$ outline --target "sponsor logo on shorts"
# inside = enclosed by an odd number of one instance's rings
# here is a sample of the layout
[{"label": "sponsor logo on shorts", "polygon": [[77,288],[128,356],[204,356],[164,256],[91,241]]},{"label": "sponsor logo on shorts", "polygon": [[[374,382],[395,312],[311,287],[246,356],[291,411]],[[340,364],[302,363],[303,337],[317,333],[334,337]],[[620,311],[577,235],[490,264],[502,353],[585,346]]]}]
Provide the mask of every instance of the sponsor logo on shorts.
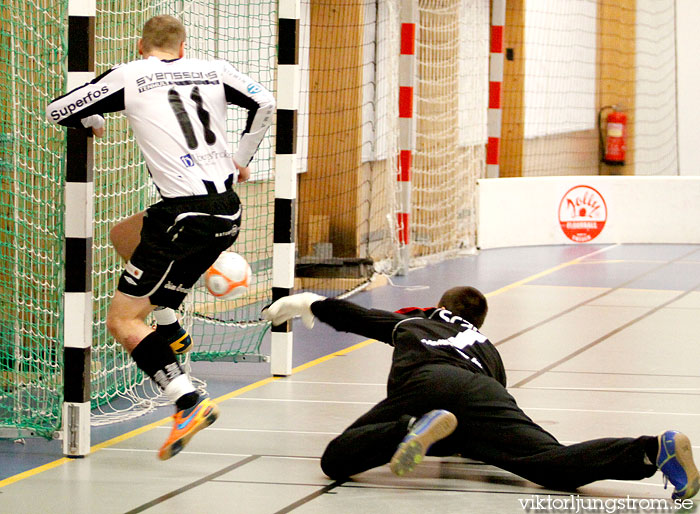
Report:
[{"label": "sponsor logo on shorts", "polygon": [[262,86],[256,83],[252,83],[247,86],[247,90],[250,94],[254,94],[258,93],[262,91]]},{"label": "sponsor logo on shorts", "polygon": [[238,225],[234,225],[229,231],[227,231],[215,234],[215,237],[223,237],[237,234],[239,231],[239,227]]},{"label": "sponsor logo on shorts", "polygon": [[167,289],[171,290],[185,294],[189,293],[189,289],[184,288],[181,283],[176,285],[174,284],[170,281],[168,281],[163,287]]},{"label": "sponsor logo on shorts", "polygon": [[142,277],[143,273],[143,271],[135,266],[129,261],[127,263],[125,268],[127,273],[128,273],[138,280]]},{"label": "sponsor logo on shorts", "polygon": [[123,277],[126,282],[134,286],[138,285],[137,284],[132,278],[128,276],[125,276]]}]

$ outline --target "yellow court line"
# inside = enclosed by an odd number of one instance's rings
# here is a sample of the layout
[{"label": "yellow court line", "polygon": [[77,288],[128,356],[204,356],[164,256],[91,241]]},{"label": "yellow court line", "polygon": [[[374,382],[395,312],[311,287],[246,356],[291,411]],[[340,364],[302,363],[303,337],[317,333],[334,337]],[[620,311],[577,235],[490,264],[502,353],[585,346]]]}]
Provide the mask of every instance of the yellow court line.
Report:
[{"label": "yellow court line", "polygon": [[296,373],[331,359],[337,356],[345,355],[351,352],[366,346],[377,341],[375,340],[369,339],[356,344],[347,348],[338,351],[328,355],[321,357],[309,362],[301,365],[297,367],[292,370],[292,374]]},{"label": "yellow court line", "polygon": [[47,470],[57,467],[71,460],[71,459],[65,457],[43,465],[12,476],[0,481],[0,488],[11,484],[21,480],[40,473]]},{"label": "yellow court line", "polygon": [[[544,284],[539,284],[531,287],[568,289],[573,290],[611,290],[611,287],[599,286],[576,286],[566,285]],[[667,293],[670,295],[683,293],[685,290],[667,289],[632,288],[625,288],[623,287],[616,290],[621,291],[630,291],[642,293]],[[493,294],[489,293],[484,296],[490,296]]]},{"label": "yellow court line", "polygon": [[515,288],[562,269],[579,263],[583,260],[594,255],[607,251],[620,245],[618,243],[610,246],[597,250],[579,257],[553,267],[542,271],[520,280],[507,285],[484,295],[487,297],[492,297]]},{"label": "yellow court line", "polygon": [[[90,448],[90,454],[94,453],[104,448],[109,447],[151,430],[166,423],[173,417],[170,416],[157,421],[130,431],[98,444],[94,445]],[[30,477],[62,465],[75,459],[64,457],[48,463],[12,476],[0,481],[0,488]],[[292,374],[294,374],[331,359],[337,356],[342,356],[375,342],[375,340],[366,340],[346,348],[325,356],[321,357],[292,369]],[[273,376],[261,380],[243,387],[214,399],[215,402],[221,402],[230,399],[267,384],[283,378],[279,376]]]},{"label": "yellow court line", "polygon": [[[530,276],[496,290],[485,295],[489,297],[497,295],[515,288],[569,266],[576,264],[589,257],[606,251],[620,245],[616,244],[595,251]],[[91,447],[90,454],[99,450],[116,444],[141,434],[166,423],[172,417],[168,417],[131,431]],[[56,467],[73,460],[65,457],[57,460],[12,476],[0,481],[0,488]],[[325,356],[321,357],[292,369],[292,375],[338,356],[342,356],[375,342],[375,340],[367,340]],[[280,379],[283,377],[272,376],[216,398],[214,401],[221,402]]]},{"label": "yellow court line", "polygon": [[[170,420],[173,416],[170,416],[162,419],[108,440],[91,447],[90,454],[99,450],[116,444],[141,434],[164,424]],[[278,379],[280,377],[268,377],[252,384],[250,384],[213,400],[219,402],[234,397]],[[1,488],[2,482],[0,482]]]}]

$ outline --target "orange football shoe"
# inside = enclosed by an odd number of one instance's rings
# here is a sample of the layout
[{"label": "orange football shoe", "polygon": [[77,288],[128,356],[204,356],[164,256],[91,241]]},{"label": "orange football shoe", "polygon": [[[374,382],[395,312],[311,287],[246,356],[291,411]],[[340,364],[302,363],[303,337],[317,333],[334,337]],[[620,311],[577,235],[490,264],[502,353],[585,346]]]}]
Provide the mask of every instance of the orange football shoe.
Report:
[{"label": "orange football shoe", "polygon": [[212,424],[219,417],[219,408],[213,401],[206,397],[200,397],[198,401],[194,406],[184,410],[179,411],[173,416],[174,424],[169,436],[164,445],[160,448],[158,456],[161,460],[166,460],[179,453],[196,433]]}]

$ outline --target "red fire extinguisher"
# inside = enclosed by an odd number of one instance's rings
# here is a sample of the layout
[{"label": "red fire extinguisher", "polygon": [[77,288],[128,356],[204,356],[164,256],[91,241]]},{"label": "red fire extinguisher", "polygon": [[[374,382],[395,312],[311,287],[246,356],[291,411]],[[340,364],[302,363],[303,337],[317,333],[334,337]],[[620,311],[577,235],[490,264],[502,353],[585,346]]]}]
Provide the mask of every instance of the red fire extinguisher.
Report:
[{"label": "red fire extinguisher", "polygon": [[[602,162],[611,165],[625,165],[626,141],[626,131],[627,117],[626,113],[616,106],[604,106],[599,112],[599,126],[601,146]],[[602,123],[602,118],[603,112],[608,109],[612,109],[606,116],[605,127]]]}]

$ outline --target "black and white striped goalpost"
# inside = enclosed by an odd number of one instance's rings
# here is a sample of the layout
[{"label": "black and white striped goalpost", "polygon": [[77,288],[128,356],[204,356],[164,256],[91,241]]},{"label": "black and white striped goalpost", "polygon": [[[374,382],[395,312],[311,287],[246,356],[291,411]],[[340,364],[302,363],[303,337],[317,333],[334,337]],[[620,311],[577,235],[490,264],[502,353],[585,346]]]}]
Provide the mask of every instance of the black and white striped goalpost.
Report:
[{"label": "black and white striped goalpost", "polygon": [[[273,240],[273,282],[272,293],[273,301],[291,294],[294,287],[295,248],[294,225],[294,215],[297,186],[296,155],[296,126],[300,80],[298,60],[298,40],[300,0],[279,0],[278,39],[277,104],[274,231]],[[290,321],[276,327],[272,327],[271,340],[271,371],[273,375],[291,375],[293,339]]]},{"label": "black and white striped goalpost", "polygon": [[[93,307],[92,296],[93,180],[93,141],[90,129],[68,129],[67,134],[66,181],[65,192],[65,265],[64,322],[64,366],[63,370],[64,400],[62,411],[62,421],[63,453],[69,457],[84,457],[90,450],[90,374]],[[96,0],[70,0],[68,4],[68,66],[67,91],[71,90],[94,78],[94,34],[96,7]]]},{"label": "black and white striped goalpost", "polygon": [[[70,457],[82,457],[90,452],[90,374],[92,331],[92,289],[93,157],[93,142],[90,129],[67,130],[67,148],[65,202],[65,283],[64,306],[64,400],[62,412],[63,453]],[[275,199],[272,301],[291,294],[294,287],[295,246],[294,237],[294,212],[297,186],[296,169],[296,122],[299,92],[298,37],[300,0],[279,0],[279,32]],[[94,32],[96,8],[96,0],[70,0],[69,5],[68,58],[68,91],[94,78]],[[273,375],[291,375],[293,333],[289,322],[272,329],[271,370]]]}]

